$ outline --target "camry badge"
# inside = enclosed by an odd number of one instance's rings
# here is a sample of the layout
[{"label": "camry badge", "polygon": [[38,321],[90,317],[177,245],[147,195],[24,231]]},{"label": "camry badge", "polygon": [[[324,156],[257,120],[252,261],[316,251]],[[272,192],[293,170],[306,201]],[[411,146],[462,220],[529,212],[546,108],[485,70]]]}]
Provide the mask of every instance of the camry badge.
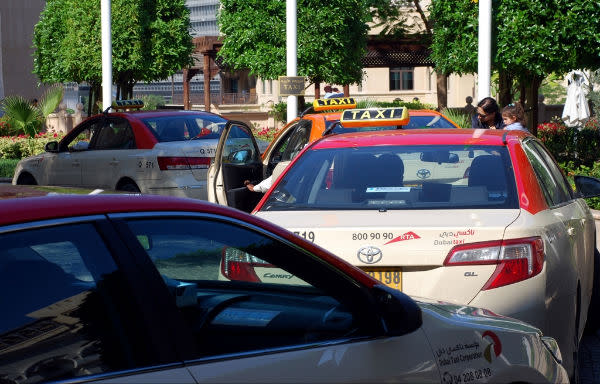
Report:
[{"label": "camry badge", "polygon": [[382,258],[382,253],[380,249],[376,247],[372,246],[361,247],[358,251],[358,259],[362,262],[368,264],[373,264],[379,262]]},{"label": "camry badge", "polygon": [[428,169],[419,169],[417,172],[417,177],[421,179],[426,179],[430,177],[431,173]]}]

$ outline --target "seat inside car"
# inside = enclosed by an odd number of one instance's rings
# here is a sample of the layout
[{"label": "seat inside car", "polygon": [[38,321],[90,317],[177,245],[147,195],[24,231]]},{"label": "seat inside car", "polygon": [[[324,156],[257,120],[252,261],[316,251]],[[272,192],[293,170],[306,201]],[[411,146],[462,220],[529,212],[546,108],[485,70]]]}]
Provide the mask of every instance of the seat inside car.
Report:
[{"label": "seat inside car", "polygon": [[468,186],[472,187],[477,186],[485,186],[488,191],[506,191],[507,188],[503,162],[500,156],[490,155],[482,155],[475,158],[472,163],[469,170]]}]

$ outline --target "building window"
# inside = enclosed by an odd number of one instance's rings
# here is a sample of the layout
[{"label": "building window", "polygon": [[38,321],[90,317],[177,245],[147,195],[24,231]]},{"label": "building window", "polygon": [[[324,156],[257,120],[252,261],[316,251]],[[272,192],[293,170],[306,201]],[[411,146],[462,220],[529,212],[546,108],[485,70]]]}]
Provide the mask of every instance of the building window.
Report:
[{"label": "building window", "polygon": [[397,67],[395,68],[390,68],[390,90],[413,90],[414,67]]}]

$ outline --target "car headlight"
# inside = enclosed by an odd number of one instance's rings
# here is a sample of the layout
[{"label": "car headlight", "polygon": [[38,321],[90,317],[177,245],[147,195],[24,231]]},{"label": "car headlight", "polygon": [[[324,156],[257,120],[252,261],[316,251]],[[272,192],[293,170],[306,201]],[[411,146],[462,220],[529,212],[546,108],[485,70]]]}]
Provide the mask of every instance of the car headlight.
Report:
[{"label": "car headlight", "polygon": [[555,339],[551,337],[543,336],[541,336],[541,340],[544,345],[551,353],[558,362],[558,363],[562,364],[562,356],[558,345]]}]

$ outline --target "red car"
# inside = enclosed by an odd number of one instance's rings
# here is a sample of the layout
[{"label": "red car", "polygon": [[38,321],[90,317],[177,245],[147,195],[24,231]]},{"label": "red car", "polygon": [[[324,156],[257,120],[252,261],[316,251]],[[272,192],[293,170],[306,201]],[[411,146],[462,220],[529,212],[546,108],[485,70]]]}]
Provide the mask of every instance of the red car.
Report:
[{"label": "red car", "polygon": [[[475,308],[458,308],[435,302],[418,302],[387,287],[323,249],[275,225],[242,212],[196,200],[144,195],[61,196],[0,200],[0,309],[0,382],[7,383],[85,382],[140,383],[289,383],[406,382],[436,383],[479,378],[492,382],[562,383],[567,379],[555,340],[542,336],[536,328]],[[219,278],[226,267],[229,280]]]}]

